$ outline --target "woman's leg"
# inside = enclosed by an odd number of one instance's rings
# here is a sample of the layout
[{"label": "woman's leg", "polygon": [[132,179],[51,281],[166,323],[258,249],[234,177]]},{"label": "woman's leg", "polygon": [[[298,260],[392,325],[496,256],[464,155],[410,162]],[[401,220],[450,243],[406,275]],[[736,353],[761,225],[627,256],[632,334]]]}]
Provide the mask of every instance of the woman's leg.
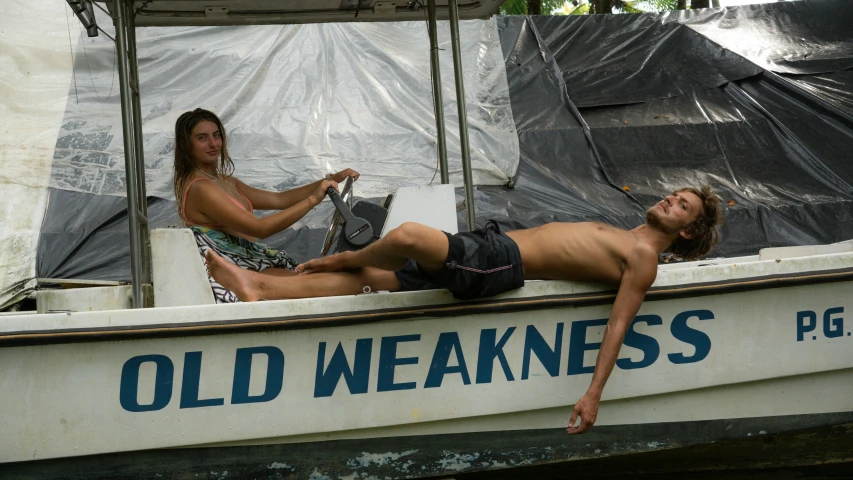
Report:
[{"label": "woman's leg", "polygon": [[393,272],[372,268],[365,268],[356,271],[297,276],[292,274],[288,275],[268,274],[243,269],[220,257],[210,249],[206,256],[207,267],[212,277],[225,288],[235,293],[241,301],[289,299],[345,295],[351,295],[363,292],[364,287],[368,286],[374,291],[385,290],[396,291],[401,288],[396,276]]},{"label": "woman's leg", "polygon": [[296,272],[290,270],[285,268],[277,267],[273,267],[271,268],[267,268],[259,272],[260,274],[273,276],[280,277],[288,277],[295,276]]}]

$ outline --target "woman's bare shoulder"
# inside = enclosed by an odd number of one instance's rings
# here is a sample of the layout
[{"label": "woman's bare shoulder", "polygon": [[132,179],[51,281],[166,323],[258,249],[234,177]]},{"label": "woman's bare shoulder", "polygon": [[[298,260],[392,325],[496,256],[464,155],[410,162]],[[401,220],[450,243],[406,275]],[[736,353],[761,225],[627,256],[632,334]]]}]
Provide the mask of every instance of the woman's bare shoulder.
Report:
[{"label": "woman's bare shoulder", "polygon": [[217,194],[221,191],[221,187],[217,185],[216,180],[203,177],[194,177],[196,178],[191,178],[187,184],[187,196],[191,193],[199,193],[203,195]]}]

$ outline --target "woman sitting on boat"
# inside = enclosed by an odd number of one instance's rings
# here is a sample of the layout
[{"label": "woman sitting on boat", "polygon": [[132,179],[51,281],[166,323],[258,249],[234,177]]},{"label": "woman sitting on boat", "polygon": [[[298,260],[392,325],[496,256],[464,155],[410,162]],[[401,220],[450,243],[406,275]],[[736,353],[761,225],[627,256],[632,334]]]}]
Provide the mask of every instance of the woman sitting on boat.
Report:
[{"label": "woman sitting on boat", "polygon": [[[182,114],[177,120],[175,128],[175,156],[173,186],[179,213],[186,226],[192,230],[202,256],[212,250],[242,268],[277,276],[289,276],[298,264],[282,250],[271,249],[257,242],[257,238],[265,238],[288,228],[305,215],[325,198],[327,187],[337,187],[337,183],[351,176],[355,181],[360,174],[352,169],[347,169],[310,184],[282,192],[265,191],[251,187],[233,176],[234,166],[227,149],[226,133],[221,121],[214,113],[200,108]],[[217,303],[230,303],[239,301],[236,295],[209,278]],[[280,211],[260,219],[254,215],[254,208]]]}]

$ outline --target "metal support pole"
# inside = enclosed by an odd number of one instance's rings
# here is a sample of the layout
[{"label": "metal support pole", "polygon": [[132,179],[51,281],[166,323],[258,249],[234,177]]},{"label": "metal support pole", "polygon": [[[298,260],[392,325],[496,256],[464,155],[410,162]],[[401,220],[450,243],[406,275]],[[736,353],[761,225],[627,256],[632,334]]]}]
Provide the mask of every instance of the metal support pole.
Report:
[{"label": "metal support pole", "polygon": [[140,231],[138,222],[137,187],[136,170],[134,158],[135,148],[133,133],[132,105],[127,60],[127,44],[125,18],[125,2],[121,0],[114,0],[114,22],[116,29],[116,41],[117,63],[119,77],[125,162],[126,188],[131,260],[132,294],[133,308],[139,308],[143,306],[140,251],[141,247]]},{"label": "metal support pole", "polygon": [[447,157],[445,127],[444,118],[438,44],[437,37],[436,5],[434,0],[428,0],[428,23],[430,47],[430,57],[431,75],[434,103],[435,116],[437,136],[437,147],[439,156],[439,160],[441,179],[441,184],[450,184]]},{"label": "metal support pole", "polygon": [[460,143],[467,212],[467,225],[469,231],[473,231],[476,227],[473,193],[473,187],[472,170],[469,146],[467,117],[465,100],[459,37],[458,10],[457,0],[449,0],[448,4],[450,19],[451,38],[458,110],[460,135]]},{"label": "metal support pole", "polygon": [[140,235],[140,249],[141,273],[140,277],[143,284],[151,284],[150,247],[146,191],[145,174],[140,96],[135,29],[135,16],[133,12],[133,4],[126,8],[126,19],[129,69],[130,77],[135,148],[134,156],[137,182],[138,227]]}]

